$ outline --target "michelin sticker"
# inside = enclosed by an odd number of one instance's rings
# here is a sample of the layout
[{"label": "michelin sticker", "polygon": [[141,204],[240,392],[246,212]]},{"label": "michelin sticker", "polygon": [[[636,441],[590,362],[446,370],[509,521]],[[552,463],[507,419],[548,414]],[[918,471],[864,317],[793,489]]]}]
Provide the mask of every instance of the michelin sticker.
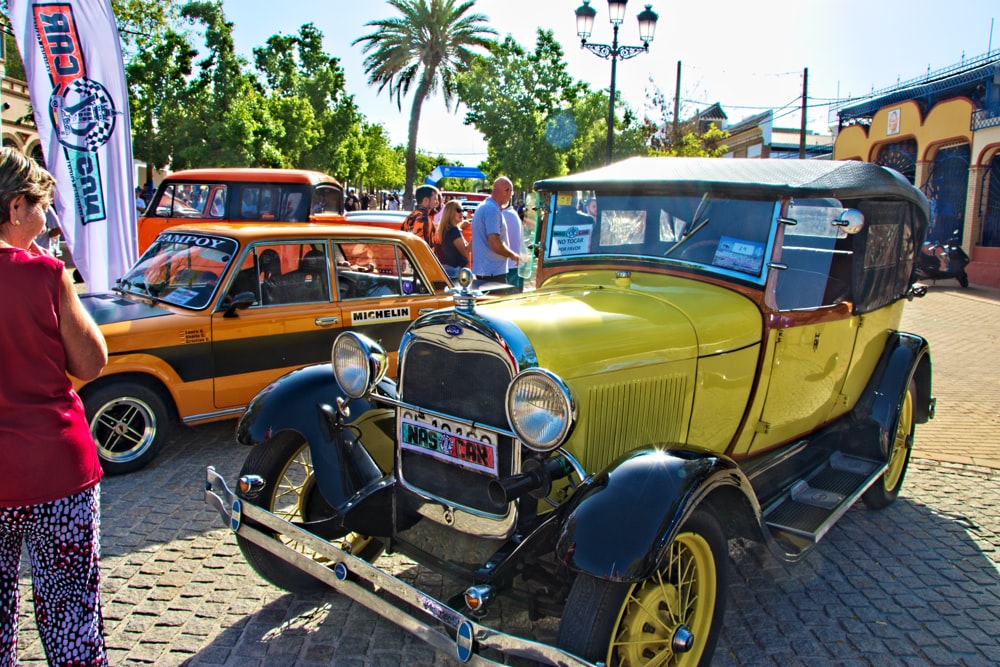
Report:
[{"label": "michelin sticker", "polygon": [[410,320],[410,307],[398,307],[394,308],[375,309],[360,311],[353,311],[351,314],[351,322],[352,326],[367,324],[404,321]]}]

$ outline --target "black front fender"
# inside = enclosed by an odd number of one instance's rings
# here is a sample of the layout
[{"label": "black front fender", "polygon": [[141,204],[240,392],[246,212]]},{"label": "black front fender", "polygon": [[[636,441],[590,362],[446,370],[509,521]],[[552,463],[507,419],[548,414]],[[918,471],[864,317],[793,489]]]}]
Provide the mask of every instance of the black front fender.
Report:
[{"label": "black front fender", "polygon": [[688,516],[709,493],[722,487],[734,488],[746,497],[751,507],[756,507],[750,484],[734,462],[714,454],[655,447],[648,447],[628,454],[580,486],[568,505],[556,547],[556,555],[573,570],[611,581],[636,582],[651,576],[665,552]]},{"label": "black front fender", "polygon": [[[236,438],[241,444],[255,446],[264,443],[277,434],[290,431],[299,434],[309,445],[316,478],[321,492],[330,505],[340,511],[357,502],[359,493],[372,488],[386,475],[359,437],[357,425],[375,410],[384,419],[385,409],[366,398],[347,401],[349,417],[344,419],[337,410],[337,398],[348,398],[337,381],[330,364],[319,364],[298,369],[273,382],[254,397],[238,422]],[[391,396],[395,396],[395,388],[392,382],[384,381],[378,389]]]}]

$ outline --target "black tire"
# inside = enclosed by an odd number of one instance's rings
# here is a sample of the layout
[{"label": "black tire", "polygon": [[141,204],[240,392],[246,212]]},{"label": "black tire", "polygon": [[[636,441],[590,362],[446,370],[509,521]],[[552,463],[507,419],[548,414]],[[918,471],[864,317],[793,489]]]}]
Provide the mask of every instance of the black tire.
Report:
[{"label": "black tire", "polygon": [[91,392],[86,392],[83,398],[86,415],[104,471],[111,476],[132,472],[143,468],[155,458],[167,440],[170,427],[170,413],[164,400],[159,392],[143,384],[130,381],[113,381]]},{"label": "black tire", "polygon": [[[577,578],[567,599],[558,634],[557,645],[592,662],[604,661],[610,667],[635,667],[646,664],[669,665],[710,665],[724,617],[727,588],[728,546],[718,521],[708,510],[698,509],[689,518],[670,547],[668,557],[652,577],[636,584],[615,583],[581,574]],[[677,650],[686,630],[692,633],[686,650]],[[671,613],[670,606],[679,611],[682,597],[688,603],[680,613]]]},{"label": "black tire", "polygon": [[967,274],[963,269],[956,277],[959,283],[962,288],[968,288],[969,284],[969,280]]},{"label": "black tire", "polygon": [[[264,490],[251,502],[288,521],[314,521],[331,517],[334,511],[322,495],[315,481],[308,443],[297,433],[285,432],[252,448],[239,475],[258,475],[265,480]],[[266,581],[289,592],[304,594],[326,589],[326,585],[309,574],[280,559],[254,543],[237,536],[238,545],[250,566]],[[371,563],[384,551],[384,545],[379,540],[351,533],[333,538],[342,540],[342,548]],[[304,553],[311,553],[320,563],[324,560],[302,545],[283,539],[285,543]],[[277,534],[271,533],[272,538],[281,539]]]},{"label": "black tire", "polygon": [[862,496],[862,500],[866,506],[872,509],[882,509],[893,503],[899,495],[911,455],[915,425],[913,416],[916,393],[915,383],[911,380],[897,415],[895,433],[888,457],[890,462],[880,478]]}]

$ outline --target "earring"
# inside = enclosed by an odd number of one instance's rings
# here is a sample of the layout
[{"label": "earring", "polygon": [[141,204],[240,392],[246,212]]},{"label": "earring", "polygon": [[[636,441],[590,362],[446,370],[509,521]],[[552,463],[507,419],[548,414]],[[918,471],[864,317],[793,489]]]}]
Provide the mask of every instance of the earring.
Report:
[{"label": "earring", "polygon": [[21,221],[18,219],[14,219],[13,222],[14,225],[17,226],[21,225]]}]

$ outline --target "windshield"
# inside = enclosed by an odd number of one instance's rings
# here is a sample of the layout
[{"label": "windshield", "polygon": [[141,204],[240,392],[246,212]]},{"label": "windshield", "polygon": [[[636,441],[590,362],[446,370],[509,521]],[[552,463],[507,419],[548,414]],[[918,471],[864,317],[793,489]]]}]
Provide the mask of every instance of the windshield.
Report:
[{"label": "windshield", "polygon": [[697,196],[607,195],[575,191],[555,193],[551,199],[551,219],[546,246],[546,260],[575,259],[589,256],[640,257],[691,264],[744,279],[764,280],[765,259],[769,254],[773,227],[779,209],[777,202],[735,199],[707,195]]},{"label": "windshield", "polygon": [[192,309],[202,309],[210,303],[220,279],[225,273],[239,246],[233,239],[199,234],[165,232],[158,237],[156,241],[118,283],[117,289],[123,293],[132,294]]}]

